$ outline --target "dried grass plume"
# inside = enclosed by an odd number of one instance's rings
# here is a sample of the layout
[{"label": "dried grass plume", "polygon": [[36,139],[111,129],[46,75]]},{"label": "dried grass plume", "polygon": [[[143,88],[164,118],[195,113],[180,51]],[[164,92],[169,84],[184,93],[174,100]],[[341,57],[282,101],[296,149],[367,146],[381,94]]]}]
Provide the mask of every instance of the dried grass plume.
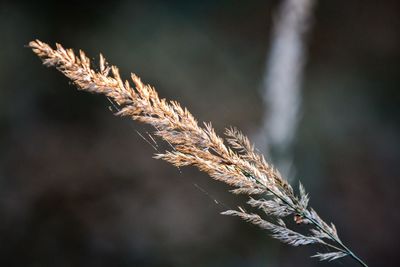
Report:
[{"label": "dried grass plume", "polygon": [[[328,248],[330,252],[322,252],[312,256],[324,260],[333,260],[349,255],[362,265],[368,266],[360,259],[341,241],[333,224],[329,224],[323,221],[314,210],[308,207],[309,197],[300,183],[298,196],[291,186],[272,165],[267,162],[262,155],[257,153],[248,138],[235,128],[226,129],[224,139],[216,134],[211,124],[200,125],[186,108],[182,108],[178,102],[165,100],[159,97],[157,92],[152,86],[143,84],[138,76],[131,74],[131,79],[135,88],[133,88],[128,80],[122,80],[117,67],[108,65],[104,57],[100,54],[98,71],[91,68],[90,61],[82,50],[77,56],[71,49],[65,49],[58,43],[55,50],[38,39],[29,43],[29,47],[42,59],[44,65],[56,68],[72,81],[79,90],[106,95],[118,106],[117,115],[129,117],[133,119],[153,126],[155,135],[169,143],[173,149],[155,155],[155,158],[162,159],[169,162],[178,167],[191,165],[208,174],[214,179],[226,183],[232,187],[232,192],[236,194],[245,194],[249,196],[248,205],[259,210],[260,214],[249,213],[242,208],[222,212],[226,215],[237,216],[247,221],[271,232],[272,237],[293,246],[313,244],[318,244]],[[298,224],[308,229],[307,234],[300,234],[297,229],[290,229],[286,224],[287,220],[293,220]]]}]

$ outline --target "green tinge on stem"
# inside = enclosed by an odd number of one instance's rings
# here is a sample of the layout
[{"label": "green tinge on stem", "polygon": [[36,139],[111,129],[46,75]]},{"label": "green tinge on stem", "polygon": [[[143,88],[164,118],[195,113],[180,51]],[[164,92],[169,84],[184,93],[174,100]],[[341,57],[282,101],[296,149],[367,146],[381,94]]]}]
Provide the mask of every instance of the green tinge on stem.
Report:
[{"label": "green tinge on stem", "polygon": [[[311,222],[319,229],[323,231],[325,233],[340,246],[344,251],[346,253],[350,256],[360,264],[365,267],[368,267],[368,265],[351,251],[351,250],[338,239],[332,235],[329,231],[327,231],[316,221],[303,211],[298,209],[299,208],[295,207],[290,203],[289,203],[283,198],[278,195],[267,187],[256,178],[252,177],[259,184],[263,186],[266,190],[270,192],[276,197],[277,197],[294,210],[300,215],[304,218],[308,219]],[[337,249],[335,246],[331,246],[334,247]],[[330,246],[329,244],[326,245]]]},{"label": "green tinge on stem", "polygon": [[313,223],[316,227],[323,231],[327,234],[338,244],[343,248],[346,253],[363,266],[366,267],[368,267],[368,265],[357,256],[345,245],[338,239],[332,235],[332,234],[327,231],[316,221],[303,212],[301,212],[301,216],[307,219]]}]

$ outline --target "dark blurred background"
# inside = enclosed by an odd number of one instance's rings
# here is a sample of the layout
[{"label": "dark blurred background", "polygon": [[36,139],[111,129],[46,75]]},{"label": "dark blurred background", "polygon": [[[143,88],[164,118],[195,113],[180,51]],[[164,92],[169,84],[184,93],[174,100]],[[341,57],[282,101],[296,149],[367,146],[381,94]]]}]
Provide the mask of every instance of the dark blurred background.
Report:
[{"label": "dark blurred background", "polygon": [[[0,266],[318,266],[357,266],[351,259],[345,258],[334,262],[322,263],[308,257],[317,250],[313,247],[293,248],[270,238],[267,233],[238,219],[219,215],[221,211],[244,203],[245,199],[229,195],[227,188],[194,169],[185,168],[180,171],[164,162],[152,159],[153,150],[135,131],[145,135],[150,129],[140,124],[116,117],[109,110],[110,103],[103,97],[79,92],[56,70],[43,67],[38,58],[25,46],[32,39],[38,38],[52,45],[56,42],[75,49],[83,49],[94,59],[101,51],[111,63],[119,66],[124,77],[134,72],[157,88],[161,96],[180,101],[201,121],[212,121],[220,134],[225,126],[236,125],[252,138],[257,132],[264,113],[260,87],[262,82],[275,12],[280,1],[113,1],[92,3],[47,1],[7,1],[0,4],[1,49],[0,54]],[[314,23],[308,39],[308,55],[302,91],[302,114],[293,150],[296,178],[302,181],[311,196],[311,204],[326,220],[335,222],[342,239],[372,266],[398,266],[400,226],[399,200],[400,172],[400,1],[345,1],[319,1],[314,10]]]}]

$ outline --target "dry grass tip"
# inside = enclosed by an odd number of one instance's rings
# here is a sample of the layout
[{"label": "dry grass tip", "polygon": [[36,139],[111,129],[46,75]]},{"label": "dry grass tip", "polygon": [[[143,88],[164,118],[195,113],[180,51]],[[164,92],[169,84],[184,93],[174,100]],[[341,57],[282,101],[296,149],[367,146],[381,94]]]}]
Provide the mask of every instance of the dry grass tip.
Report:
[{"label": "dry grass tip", "polygon": [[[350,250],[340,239],[334,225],[324,222],[313,209],[308,206],[309,198],[301,183],[297,195],[289,184],[272,165],[267,162],[262,155],[258,154],[247,137],[235,128],[226,129],[224,139],[216,134],[211,124],[204,123],[201,127],[194,117],[186,108],[182,108],[178,102],[165,100],[159,97],[157,91],[152,87],[143,83],[138,76],[131,74],[131,79],[135,88],[133,88],[128,80],[122,80],[117,67],[108,65],[103,56],[100,54],[98,71],[91,68],[90,61],[82,50],[77,56],[71,49],[64,49],[59,43],[54,50],[48,44],[36,40],[29,43],[29,47],[42,59],[44,65],[56,68],[73,82],[79,90],[105,95],[115,103],[119,110],[116,114],[120,116],[126,116],[138,121],[152,125],[155,129],[155,134],[170,144],[172,149],[154,156],[158,159],[162,159],[178,167],[192,165],[205,172],[214,179],[226,183],[232,187],[232,192],[236,194],[245,194],[249,196],[248,205],[260,210],[260,214],[250,213],[241,208],[226,211],[221,214],[236,216],[271,232],[272,237],[290,245],[295,246],[318,244],[328,248],[328,252],[322,252],[312,256],[324,260],[333,260],[346,256],[350,256],[363,266],[368,266]],[[286,223],[291,218],[299,225],[306,229],[307,234],[300,234],[296,226],[289,228]]]}]

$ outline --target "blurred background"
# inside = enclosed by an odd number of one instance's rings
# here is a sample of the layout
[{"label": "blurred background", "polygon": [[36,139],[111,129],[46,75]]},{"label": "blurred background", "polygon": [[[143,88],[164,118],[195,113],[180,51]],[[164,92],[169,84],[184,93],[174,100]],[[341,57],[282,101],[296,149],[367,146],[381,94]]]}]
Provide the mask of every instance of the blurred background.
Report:
[{"label": "blurred background", "polygon": [[[280,1],[124,1],[90,3],[49,1],[1,1],[0,8],[1,49],[0,61],[0,266],[267,266],[357,266],[350,258],[321,263],[309,257],[319,248],[312,247],[292,248],[270,238],[268,233],[238,219],[219,215],[221,211],[244,204],[245,199],[230,195],[227,187],[192,168],[177,169],[163,162],[152,159],[153,149],[137,132],[145,136],[150,129],[138,123],[115,117],[104,97],[79,92],[57,70],[44,68],[38,58],[25,46],[32,39],[38,38],[52,45],[56,42],[75,49],[83,49],[95,61],[101,51],[112,64],[118,65],[124,78],[132,71],[157,88],[161,96],[181,102],[201,121],[211,121],[220,133],[226,126],[236,126],[262,145],[263,139],[262,125],[269,113],[265,98],[265,83],[274,35],[273,30],[279,19]],[[400,1],[320,1],[311,8],[300,82],[296,120],[288,153],[295,170],[288,175],[294,186],[301,180],[310,194],[311,204],[325,220],[335,222],[343,241],[372,266],[397,266],[400,243],[399,187],[400,183]],[[267,158],[276,163],[281,155],[270,148]]]}]

